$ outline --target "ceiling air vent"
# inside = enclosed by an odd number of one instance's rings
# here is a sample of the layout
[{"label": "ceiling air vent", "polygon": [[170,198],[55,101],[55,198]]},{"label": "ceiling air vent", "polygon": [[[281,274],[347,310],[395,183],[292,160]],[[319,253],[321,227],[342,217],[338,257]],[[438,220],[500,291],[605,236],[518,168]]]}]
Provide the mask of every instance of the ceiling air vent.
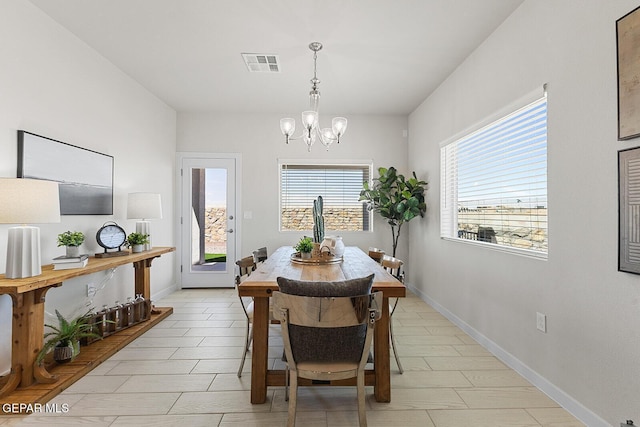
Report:
[{"label": "ceiling air vent", "polygon": [[280,67],[278,61],[278,55],[268,54],[261,54],[243,53],[242,56],[247,67],[250,72],[273,72],[277,73],[280,72]]}]

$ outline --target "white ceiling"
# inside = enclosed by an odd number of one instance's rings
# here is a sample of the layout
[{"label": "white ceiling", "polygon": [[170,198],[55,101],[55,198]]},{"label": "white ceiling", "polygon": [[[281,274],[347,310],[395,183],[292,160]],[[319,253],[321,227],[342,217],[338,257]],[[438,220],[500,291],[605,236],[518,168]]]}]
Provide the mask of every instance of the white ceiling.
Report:
[{"label": "white ceiling", "polygon": [[[409,114],[480,44],[521,4],[521,0],[29,0],[36,6],[178,112],[206,111],[296,113],[308,107],[309,81],[313,74],[313,55],[307,45],[313,41],[323,42],[324,49],[317,54],[322,110],[334,114]],[[240,53],[267,53],[279,55],[282,73],[249,73]]]}]

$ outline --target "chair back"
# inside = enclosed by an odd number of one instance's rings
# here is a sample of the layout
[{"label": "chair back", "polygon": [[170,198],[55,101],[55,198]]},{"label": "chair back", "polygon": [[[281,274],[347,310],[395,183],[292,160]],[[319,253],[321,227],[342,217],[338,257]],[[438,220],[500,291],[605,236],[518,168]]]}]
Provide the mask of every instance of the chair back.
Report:
[{"label": "chair back", "polygon": [[239,269],[239,273],[236,277],[236,285],[240,284],[244,278],[248,277],[256,268],[256,264],[253,256],[248,256],[236,261],[236,265],[237,265]]},{"label": "chair back", "polygon": [[253,251],[253,258],[256,264],[262,262],[263,262],[268,259],[267,247],[262,247],[258,249]]},{"label": "chair back", "polygon": [[382,267],[392,275],[402,282],[404,282],[404,275],[403,266],[404,262],[397,258],[390,256],[386,255],[382,257],[381,263]]},{"label": "chair back", "polygon": [[385,254],[385,251],[381,249],[373,247],[369,247],[368,255],[377,262],[380,263],[382,259]]},{"label": "chair back", "polygon": [[[335,331],[338,340],[340,328],[362,325],[366,325],[367,331],[361,342],[335,343],[340,346],[346,345],[357,346],[361,351],[357,352],[359,360],[352,360],[366,365],[371,342],[373,326],[380,317],[382,312],[382,292],[376,292],[369,294],[347,297],[314,297],[293,295],[280,292],[273,292],[273,317],[281,322],[287,360],[295,363],[298,359],[294,353],[296,334],[289,334],[289,326],[293,325],[307,328],[331,328]],[[322,362],[330,362],[323,358]],[[294,371],[296,366],[290,366]]]}]

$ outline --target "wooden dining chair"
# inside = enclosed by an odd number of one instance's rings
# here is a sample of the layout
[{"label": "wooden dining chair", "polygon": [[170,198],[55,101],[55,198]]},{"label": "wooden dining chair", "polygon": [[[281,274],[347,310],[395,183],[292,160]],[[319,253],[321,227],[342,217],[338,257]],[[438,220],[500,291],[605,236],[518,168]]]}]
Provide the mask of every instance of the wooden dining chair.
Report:
[{"label": "wooden dining chair", "polygon": [[[245,343],[237,376],[241,378],[243,367],[245,362],[246,356],[249,351],[252,340],[252,328],[253,324],[254,304],[252,298],[242,297],[237,293],[244,313],[246,317],[246,326]],[[256,269],[256,263],[253,256],[247,256],[235,262],[239,271],[235,278],[236,288]],[[270,306],[270,323],[280,323],[274,320],[271,305]]]},{"label": "wooden dining chair", "polygon": [[[297,400],[298,378],[326,381],[356,378],[357,387],[359,426],[366,427],[365,388],[365,368],[371,346],[374,325],[381,315],[382,291],[356,296],[338,297],[302,296],[282,293],[277,291],[273,293],[274,314],[276,319],[280,321],[289,373],[291,393],[289,399],[287,427],[295,427]],[[354,350],[352,357],[346,358],[337,351],[324,358],[319,358],[314,350],[318,350],[323,344],[316,341],[314,348],[309,348],[304,336],[312,333],[318,329],[331,332],[329,343],[343,351],[347,348]],[[365,327],[367,332],[359,339],[347,338],[340,332],[351,327]],[[306,349],[306,358],[299,350]],[[305,329],[291,330],[292,326]]]},{"label": "wooden dining chair", "polygon": [[[404,272],[403,268],[404,262],[401,260],[392,256],[384,255],[381,259],[381,266],[401,282],[404,283]],[[389,330],[392,347],[397,365],[401,374],[405,371],[404,370],[401,364],[397,350],[396,340],[393,331],[393,315],[400,298],[396,298],[393,304],[389,303]]]},{"label": "wooden dining chair", "polygon": [[381,263],[382,258],[385,254],[385,251],[381,249],[373,247],[369,247],[368,254],[368,255],[378,263]]},{"label": "wooden dining chair", "polygon": [[266,261],[268,257],[267,247],[262,247],[258,249],[253,251],[253,257],[256,264]]}]

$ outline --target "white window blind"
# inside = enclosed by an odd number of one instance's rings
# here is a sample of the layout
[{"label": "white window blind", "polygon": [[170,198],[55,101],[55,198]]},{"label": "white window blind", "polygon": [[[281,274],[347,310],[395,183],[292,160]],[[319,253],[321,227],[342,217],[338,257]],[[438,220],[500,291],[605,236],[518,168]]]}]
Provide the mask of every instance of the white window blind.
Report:
[{"label": "white window blind", "polygon": [[323,197],[325,228],[325,232],[334,231],[368,231],[370,227],[370,213],[363,202],[358,200],[364,181],[369,181],[370,177],[371,165],[317,165],[282,163],[280,167],[280,231],[311,231],[313,227],[313,218],[312,214],[313,202],[319,195]]},{"label": "white window blind", "polygon": [[480,129],[441,147],[441,237],[474,240],[505,247],[514,248],[546,254],[548,250],[547,203],[547,100],[545,96],[519,109]]}]

